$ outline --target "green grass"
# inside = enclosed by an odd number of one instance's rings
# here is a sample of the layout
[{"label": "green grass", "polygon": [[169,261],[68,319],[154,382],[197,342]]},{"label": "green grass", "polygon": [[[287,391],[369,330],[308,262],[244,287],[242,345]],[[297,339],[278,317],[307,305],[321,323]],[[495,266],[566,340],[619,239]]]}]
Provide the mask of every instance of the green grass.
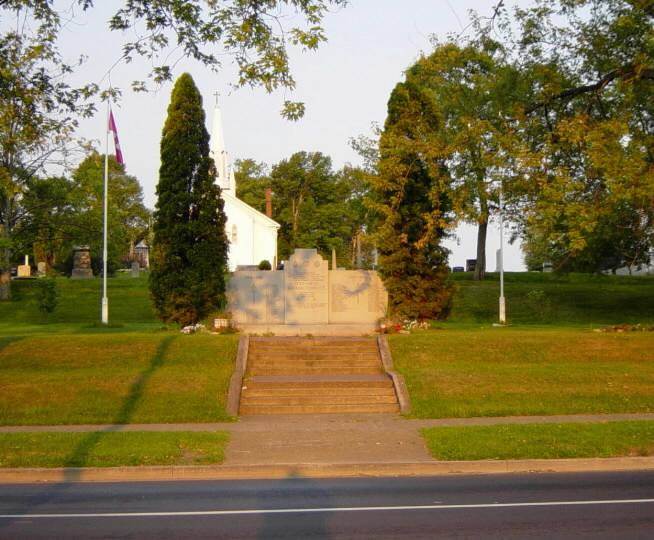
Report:
[{"label": "green grass", "polygon": [[412,404],[412,416],[423,418],[593,413],[654,412],[654,333],[645,332],[622,334],[600,333],[577,329],[531,328],[480,328],[466,329],[431,330],[410,335],[392,335],[389,339],[396,369],[405,377]]},{"label": "green grass", "polygon": [[229,419],[225,411],[226,396],[236,354],[238,337],[203,334],[187,335],[169,332],[123,332],[117,333],[5,336],[0,338],[0,424],[9,425],[181,422],[209,422]]},{"label": "green grass", "polygon": [[[505,293],[507,304],[508,323],[520,325],[528,324],[565,326],[594,325],[604,325],[624,323],[654,324],[654,276],[615,276],[576,274],[561,276],[555,274],[531,273],[507,273],[505,280]],[[450,323],[463,324],[491,323],[497,321],[499,288],[498,274],[489,274],[484,282],[474,282],[470,274],[452,274],[456,290]]]},{"label": "green grass", "polygon": [[0,467],[101,467],[124,466],[166,465],[204,465],[221,463],[224,459],[224,451],[229,435],[224,432],[94,432],[90,433],[0,433]]},{"label": "green grass", "polygon": [[[56,282],[59,293],[59,303],[54,313],[47,315],[40,314],[36,300],[36,280],[17,280],[12,282],[12,302],[0,302],[0,333],[9,334],[29,334],[37,332],[59,333],[66,332],[88,332],[99,331],[95,325],[99,322],[102,280],[98,278],[87,280],[71,280],[67,278],[58,278]],[[163,324],[156,319],[151,306],[147,284],[147,277],[132,278],[124,276],[108,279],[108,291],[110,310],[110,323],[114,326],[103,331],[145,330],[161,328]]]},{"label": "green grass", "polygon": [[433,457],[440,460],[539,459],[570,458],[601,458],[625,456],[654,456],[654,421],[625,421],[621,422],[575,424],[574,423],[449,427],[423,428],[422,433]]}]

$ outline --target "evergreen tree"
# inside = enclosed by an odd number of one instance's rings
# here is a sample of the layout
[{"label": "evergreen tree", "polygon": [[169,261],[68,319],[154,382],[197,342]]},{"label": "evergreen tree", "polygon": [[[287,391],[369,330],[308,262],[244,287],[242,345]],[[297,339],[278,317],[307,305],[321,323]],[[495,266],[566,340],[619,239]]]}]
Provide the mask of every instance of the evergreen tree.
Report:
[{"label": "evergreen tree", "polygon": [[380,255],[380,272],[389,293],[391,316],[403,319],[429,319],[446,317],[450,308],[451,288],[448,282],[447,251],[440,243],[449,225],[450,202],[446,194],[449,181],[444,159],[434,138],[440,120],[432,101],[419,86],[406,82],[397,85],[390,97],[386,122],[380,141],[379,175],[372,177],[372,204],[378,213],[377,245]]},{"label": "evergreen tree", "polygon": [[219,188],[215,182],[215,170],[213,161],[209,156],[209,135],[205,127],[205,118],[201,96],[191,76],[183,73],[174,86],[161,141],[161,161],[154,224],[154,241],[150,279],[150,290],[157,313],[162,320],[178,322],[183,325],[195,323],[213,310],[225,306],[225,276],[227,269],[228,242],[225,232],[226,219]]}]

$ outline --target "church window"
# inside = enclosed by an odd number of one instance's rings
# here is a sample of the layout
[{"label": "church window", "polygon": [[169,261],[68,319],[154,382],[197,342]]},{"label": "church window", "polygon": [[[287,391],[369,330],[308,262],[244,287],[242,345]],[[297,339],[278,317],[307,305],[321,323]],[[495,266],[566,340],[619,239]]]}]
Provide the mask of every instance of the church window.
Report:
[{"label": "church window", "polygon": [[231,242],[236,244],[238,236],[237,233],[237,228],[236,224],[233,224],[231,230]]}]

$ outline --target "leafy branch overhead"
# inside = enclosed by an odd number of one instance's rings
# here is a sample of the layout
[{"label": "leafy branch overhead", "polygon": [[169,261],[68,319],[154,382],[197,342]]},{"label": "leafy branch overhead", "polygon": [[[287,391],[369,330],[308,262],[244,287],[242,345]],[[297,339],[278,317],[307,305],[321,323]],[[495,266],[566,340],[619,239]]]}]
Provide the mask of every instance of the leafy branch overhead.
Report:
[{"label": "leafy branch overhead", "polygon": [[[128,31],[138,37],[123,44],[121,60],[129,62],[140,56],[150,60],[155,64],[147,78],[156,84],[172,80],[174,64],[183,58],[191,58],[216,71],[223,67],[224,61],[234,61],[238,69],[236,86],[262,87],[269,93],[279,89],[291,90],[295,89],[295,81],[291,73],[288,54],[288,46],[296,46],[306,50],[314,50],[327,39],[321,23],[329,8],[344,6],[347,0],[125,0],[109,21],[109,29],[120,32]],[[7,0],[2,7],[7,10],[31,10],[33,18],[55,35],[60,27],[62,16],[49,0]],[[281,112],[290,119],[300,118],[304,111],[301,103],[286,101]],[[92,9],[97,2],[93,0],[74,0],[69,10],[74,13],[75,4],[84,11]],[[147,90],[146,80],[133,81],[132,88],[137,91]]]}]

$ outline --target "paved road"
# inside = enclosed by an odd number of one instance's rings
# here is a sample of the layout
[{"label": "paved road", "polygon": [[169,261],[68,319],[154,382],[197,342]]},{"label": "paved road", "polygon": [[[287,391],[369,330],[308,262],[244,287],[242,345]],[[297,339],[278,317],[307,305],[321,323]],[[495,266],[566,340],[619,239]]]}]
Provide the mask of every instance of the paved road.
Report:
[{"label": "paved road", "polygon": [[633,473],[556,474],[379,479],[318,480],[293,477],[282,481],[249,481],[33,485],[0,485],[0,538],[193,538],[295,538],[299,539],[328,538],[558,538],[654,538],[654,472]]}]

